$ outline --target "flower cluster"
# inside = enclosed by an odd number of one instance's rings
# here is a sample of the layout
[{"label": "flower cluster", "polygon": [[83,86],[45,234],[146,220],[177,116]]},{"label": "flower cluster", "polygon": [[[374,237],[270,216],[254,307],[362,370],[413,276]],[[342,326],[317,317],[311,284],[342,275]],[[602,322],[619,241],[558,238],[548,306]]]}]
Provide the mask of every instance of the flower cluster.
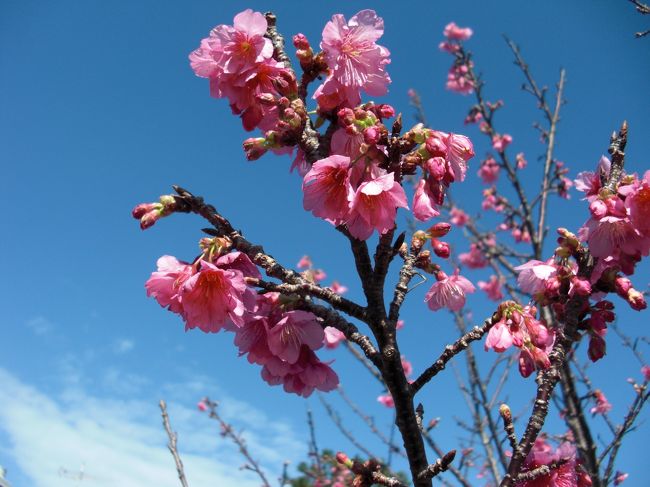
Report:
[{"label": "flower cluster", "polygon": [[519,363],[519,371],[523,377],[528,377],[537,369],[544,369],[550,367],[550,361],[548,356],[554,341],[554,332],[548,329],[545,323],[536,319],[537,309],[533,306],[522,306],[513,301],[505,301],[499,305],[495,318],[496,322],[490,329],[484,345],[485,350],[492,349],[500,354],[512,346],[520,348]]},{"label": "flower cluster", "polygon": [[210,79],[210,94],[216,98],[227,98],[234,114],[240,115],[245,129],[252,130],[257,127],[267,130],[274,126],[278,118],[278,109],[272,101],[280,97],[294,97],[297,91],[297,86],[294,74],[286,65],[273,59],[273,46],[270,39],[265,36],[268,26],[267,21],[263,14],[248,9],[234,16],[234,25],[220,25],[212,29],[209,36],[201,41],[200,47],[189,55],[191,67],[198,76]]},{"label": "flower cluster", "polygon": [[515,487],[548,487],[552,486],[590,487],[592,482],[588,475],[581,466],[577,458],[575,446],[568,442],[563,443],[555,450],[544,437],[540,436],[535,442],[524,463],[523,473],[545,466],[549,467],[549,474],[537,476],[533,479],[516,482]]},{"label": "flower cluster", "polygon": [[448,90],[463,94],[471,94],[475,88],[475,83],[473,79],[469,74],[470,61],[460,54],[462,41],[468,40],[473,34],[472,28],[460,28],[453,21],[444,28],[443,35],[447,39],[439,44],[439,49],[455,56],[455,61],[448,73],[446,87]]},{"label": "flower cluster", "polygon": [[271,385],[283,385],[285,391],[307,397],[315,390],[330,391],[338,385],[338,377],[328,364],[321,362],[314,352],[326,343],[326,335],[314,314],[291,308],[291,300],[274,293],[259,295],[247,285],[247,279],[257,279],[261,277],[257,268],[245,254],[232,250],[228,239],[216,238],[201,240],[203,253],[192,265],[170,256],[163,256],[158,261],[158,270],[153,273],[145,285],[148,295],[156,299],[160,305],[181,316],[186,324],[186,329],[198,328],[205,332],[218,332],[223,329],[235,333],[234,342],[241,356],[246,355],[249,362],[262,366],[262,378]]}]

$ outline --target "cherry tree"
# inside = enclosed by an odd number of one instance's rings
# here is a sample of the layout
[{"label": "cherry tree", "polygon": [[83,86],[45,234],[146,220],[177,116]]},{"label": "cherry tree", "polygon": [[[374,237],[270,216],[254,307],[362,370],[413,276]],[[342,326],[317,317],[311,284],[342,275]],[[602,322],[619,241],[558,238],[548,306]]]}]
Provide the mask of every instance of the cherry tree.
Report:
[{"label": "cherry tree", "polygon": [[[566,76],[562,70],[553,96],[537,84],[517,45],[507,41],[544,120],[536,126],[545,147],[538,192],[526,192],[521,177],[533,177],[524,153],[512,154],[513,137],[497,126],[496,115],[504,102],[490,102],[468,45],[474,32],[451,23],[445,27],[440,49],[451,56],[446,88],[472,99],[464,120],[477,137],[487,136],[492,151],[479,162],[470,137],[428,125],[418,92],[408,93],[419,122],[409,127],[394,107],[371,100],[387,94],[391,52],[380,43],[385,24],[374,10],[362,10],[349,19],[337,13],[325,25],[318,49],[301,33],[291,38],[300,68],[294,68],[274,15],[249,10],[236,14],[232,25],[217,25],[188,57],[195,74],[208,80],[211,97],[226,99],[246,130],[261,133],[242,142],[246,158],[288,157],[302,187],[304,210],[329,223],[349,244],[365,299],[363,303],[346,298],[343,284],[322,285],[323,274],[306,255],[294,269],[277,261],[260,243],[252,242],[218,209],[186,189],[174,186],[175,193],[135,207],[133,214],[144,230],[173,213],[195,213],[207,221],[198,257],[186,260],[164,255],[146,284],[146,293],[181,319],[187,329],[234,335],[234,345],[267,383],[303,397],[337,390],[340,380],[334,367],[319,356],[319,350],[343,344],[386,389],[378,401],[395,410],[395,424],[402,439],[395,444],[378,430],[376,434],[408,459],[408,480],[394,474],[380,460],[328,453],[313,455],[319,465],[303,467],[315,485],[431,485],[435,476],[450,484],[473,485],[467,470],[474,464],[494,486],[602,486],[621,483],[626,476],[614,469],[622,438],[631,430],[648,396],[649,369],[637,352],[644,379],[633,384],[635,395],[622,424],[617,426],[608,419],[612,437],[602,446],[595,441],[588,414],[606,416],[611,407],[604,393],[593,387],[577,356],[594,362],[606,359],[608,332],[616,318],[615,305],[641,311],[647,307],[644,293],[635,287],[630,277],[650,251],[650,171],[624,167],[628,128],[625,121],[603,146],[609,154],[573,180],[554,152]],[[427,421],[417,393],[430,386],[451,361],[465,359],[469,376],[458,384],[470,402],[471,430],[481,448],[443,451],[432,436],[435,420]],[[399,339],[400,315],[415,278],[433,281],[422,303],[412,303],[424,313],[451,312],[460,335],[452,344],[439,343],[428,367],[414,374]],[[530,407],[519,419],[499,397],[500,385],[490,386],[495,369],[486,372],[478,366],[476,346],[495,353],[495,365],[506,363],[502,383],[512,368],[538,385]],[[566,197],[571,186],[583,193],[584,225],[578,229],[548,229],[549,198]],[[473,171],[486,183],[481,210],[494,213],[499,223],[486,227],[454,198],[454,192]],[[473,328],[465,307],[467,295],[479,291],[494,302],[494,312]],[[216,403],[206,398],[198,405],[221,423],[222,431],[240,446],[265,485],[271,485],[232,429],[219,418]],[[554,399],[562,411],[567,431],[553,439],[543,428]],[[450,231],[465,232],[470,250],[456,254],[445,239]],[[471,269],[492,268],[489,280],[472,282]],[[408,228],[398,229],[397,214],[407,214]],[[398,267],[397,282],[388,282],[390,268]],[[553,235],[557,240],[555,251],[546,253]],[[579,390],[592,399],[590,412]]]}]

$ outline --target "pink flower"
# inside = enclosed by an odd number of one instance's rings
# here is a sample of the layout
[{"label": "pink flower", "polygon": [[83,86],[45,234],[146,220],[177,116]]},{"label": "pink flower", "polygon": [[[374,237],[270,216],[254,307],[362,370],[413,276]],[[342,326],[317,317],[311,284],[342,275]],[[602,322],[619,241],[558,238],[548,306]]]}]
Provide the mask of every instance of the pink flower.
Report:
[{"label": "pink flower", "polygon": [[313,265],[313,263],[311,259],[308,255],[305,255],[298,261],[297,266],[300,270],[301,269],[311,268]]},{"label": "pink flower", "polygon": [[466,253],[462,253],[458,256],[461,263],[465,266],[471,269],[476,269],[483,268],[489,264],[484,256],[483,252],[480,248],[476,243],[472,243],[470,247],[470,252]]},{"label": "pink flower", "polygon": [[490,329],[484,345],[485,350],[493,349],[495,352],[502,353],[513,345],[513,340],[511,331],[505,321],[500,320],[493,326]]},{"label": "pink flower", "polygon": [[[398,320],[396,324],[396,329],[399,330],[403,328],[405,324],[404,320]],[[650,373],[650,369],[649,367],[649,371]]]},{"label": "pink flower", "polygon": [[555,452],[552,447],[546,442],[545,438],[541,437],[536,440],[532,449],[524,463],[524,471],[528,471],[563,460],[561,465],[551,469],[548,474],[536,477],[532,480],[517,482],[515,487],[587,487],[580,482],[578,474],[582,470],[577,464],[575,447],[568,443],[563,443]]},{"label": "pink flower", "polygon": [[199,271],[186,280],[181,288],[181,297],[184,317],[186,322],[186,330],[197,327],[206,332],[217,332],[228,323],[232,323],[237,327],[242,327],[244,323],[245,303],[247,287],[242,272],[235,270],[224,270],[209,262],[201,261]]},{"label": "pink flower", "polygon": [[497,134],[493,136],[492,143],[493,149],[500,153],[505,151],[506,147],[512,142],[513,138],[509,134],[505,134],[501,135]]},{"label": "pink flower", "polygon": [[413,199],[413,214],[416,219],[420,221],[426,221],[440,214],[435,205],[435,199],[428,188],[427,181],[423,178],[418,182]]},{"label": "pink flower", "polygon": [[302,346],[307,345],[311,350],[315,350],[321,347],[325,338],[323,330],[313,314],[299,310],[285,312],[282,319],[275,324],[270,330],[268,336],[268,342],[269,348],[274,355],[290,364],[294,364],[298,360]]},{"label": "pink flower", "polygon": [[199,410],[199,411],[203,412],[207,411],[208,407],[205,401],[203,399],[197,403],[197,407]]},{"label": "pink flower", "polygon": [[175,257],[166,255],[158,259],[157,263],[158,271],[153,273],[145,284],[147,295],[156,299],[161,306],[167,308],[171,311],[178,314],[182,314],[183,310],[181,302],[180,290],[185,281],[190,278],[193,272],[192,266],[185,262],[178,261]]},{"label": "pink flower", "polygon": [[608,401],[604,394],[598,389],[594,391],[594,397],[596,401],[596,405],[589,410],[592,415],[599,414],[606,414],[612,409],[612,405]]},{"label": "pink flower", "polygon": [[321,362],[311,349],[307,346],[303,346],[295,363],[290,364],[276,357],[266,363],[261,372],[262,378],[270,385],[277,385],[282,384],[285,392],[298,394],[303,397],[309,397],[315,389],[325,392],[331,391],[338,386],[339,380],[337,375],[328,364]]},{"label": "pink flower", "polygon": [[521,170],[522,169],[523,169],[527,166],[527,162],[526,160],[523,152],[521,152],[516,155],[517,168]]},{"label": "pink flower", "polygon": [[470,77],[468,67],[463,64],[453,64],[447,75],[446,88],[447,90],[466,95],[472,93],[475,87],[473,81]]},{"label": "pink flower", "polygon": [[334,292],[341,295],[347,292],[348,290],[347,286],[342,285],[337,281],[333,281],[329,288],[330,289]]},{"label": "pink flower", "polygon": [[470,27],[462,28],[458,26],[453,22],[448,23],[444,29],[443,34],[447,39],[454,40],[460,40],[462,41],[467,40],[473,35],[473,31]]},{"label": "pink flower", "polygon": [[337,223],[348,215],[350,201],[352,197],[352,188],[350,184],[349,175],[350,158],[345,156],[333,155],[327,158],[316,161],[304,177],[303,186],[304,197],[303,205],[306,210],[311,212],[316,216]]},{"label": "pink flower", "polygon": [[447,159],[451,167],[456,182],[460,182],[464,181],[467,169],[467,162],[475,155],[472,142],[469,138],[463,135],[450,133],[446,141],[446,144],[448,148]]},{"label": "pink flower", "polygon": [[458,270],[450,277],[440,270],[437,275],[437,282],[435,282],[427,293],[424,301],[428,303],[428,307],[433,311],[446,307],[452,311],[459,311],[464,306],[466,299],[466,294],[475,292],[475,288],[469,280],[459,275]]},{"label": "pink flower", "polygon": [[358,187],[352,201],[350,213],[346,222],[350,233],[356,238],[362,240],[368,239],[374,230],[385,233],[394,227],[397,208],[401,207],[408,208],[405,192],[401,185],[395,181],[393,173],[388,173],[373,180],[364,182]]},{"label": "pink flower", "polygon": [[395,406],[393,398],[391,394],[389,393],[378,396],[377,401],[379,402],[383,405],[388,408],[394,408]]},{"label": "pink flower", "polygon": [[533,295],[544,291],[546,281],[554,278],[557,272],[556,267],[537,260],[532,260],[515,268],[519,273],[517,281],[520,288],[523,292]]},{"label": "pink flower", "polygon": [[450,211],[450,222],[454,225],[461,227],[465,225],[469,220],[469,215],[459,208],[453,207]]},{"label": "pink flower", "polygon": [[326,326],[324,330],[324,344],[327,349],[333,349],[337,348],[340,342],[346,339],[344,333],[335,328],[330,326]]},{"label": "pink flower", "polygon": [[492,184],[497,181],[498,177],[499,177],[500,167],[499,165],[493,157],[489,156],[486,160],[483,161],[481,165],[477,174],[482,180],[484,184]]},{"label": "pink flower", "polygon": [[478,281],[478,287],[487,294],[488,298],[494,301],[499,301],[503,299],[502,284],[502,280],[498,278],[493,274],[488,282]]},{"label": "pink flower", "polygon": [[339,14],[333,16],[331,21],[326,24],[322,34],[321,48],[325,55],[325,60],[330,69],[330,74],[314,95],[321,106],[321,96],[330,96],[335,93],[339,96],[336,105],[356,106],[360,100],[360,93],[362,89],[372,96],[383,96],[387,91],[387,86],[391,80],[385,70],[385,65],[390,63],[389,50],[375,43],[383,34],[383,20],[372,10],[362,10],[352,17],[347,23],[343,15]]},{"label": "pink flower", "polygon": [[625,205],[629,212],[629,218],[632,224],[638,232],[647,237],[650,237],[650,170],[645,172],[643,179],[634,184],[632,192],[626,196]]},{"label": "pink flower", "polygon": [[579,173],[574,181],[576,190],[586,193],[584,197],[590,201],[598,194],[601,187],[600,180],[600,174],[603,174],[606,178],[609,174],[611,162],[607,157],[602,156],[598,163],[597,172],[588,172],[588,171]]}]

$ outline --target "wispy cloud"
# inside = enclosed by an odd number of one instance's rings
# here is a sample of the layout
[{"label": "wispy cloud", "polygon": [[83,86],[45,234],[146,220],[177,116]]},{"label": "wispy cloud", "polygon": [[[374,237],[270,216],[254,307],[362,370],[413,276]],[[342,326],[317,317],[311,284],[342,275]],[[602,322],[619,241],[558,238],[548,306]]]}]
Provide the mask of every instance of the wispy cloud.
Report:
[{"label": "wispy cloud", "polygon": [[134,348],[135,344],[133,340],[127,339],[118,339],[113,345],[113,349],[114,353],[118,354],[122,354],[126,353],[130,351]]},{"label": "wispy cloud", "polygon": [[52,331],[54,327],[52,322],[46,318],[42,316],[38,316],[28,320],[25,324],[29,328],[37,335],[45,335]]},{"label": "wispy cloud", "polygon": [[[0,369],[0,426],[10,441],[7,450],[34,487],[62,487],[70,485],[70,479],[60,474],[62,468],[74,473],[84,464],[85,476],[83,485],[133,487],[152,485],[163,487],[176,487],[178,483],[173,461],[166,447],[166,437],[161,427],[156,401],[130,400],[94,397],[78,387],[55,397],[26,384],[4,369]],[[213,485],[223,487],[257,487],[260,481],[251,472],[238,469],[243,462],[236,449],[219,436],[217,426],[205,416],[171,398],[169,410],[173,426],[179,435],[179,446],[190,485]],[[276,476],[284,459],[295,460],[303,453],[303,442],[297,441],[287,425],[268,420],[262,412],[245,403],[230,402],[230,412],[237,410],[239,418],[247,418],[247,441],[252,451],[266,465],[271,467],[270,476]],[[196,384],[200,389],[207,384]]]}]

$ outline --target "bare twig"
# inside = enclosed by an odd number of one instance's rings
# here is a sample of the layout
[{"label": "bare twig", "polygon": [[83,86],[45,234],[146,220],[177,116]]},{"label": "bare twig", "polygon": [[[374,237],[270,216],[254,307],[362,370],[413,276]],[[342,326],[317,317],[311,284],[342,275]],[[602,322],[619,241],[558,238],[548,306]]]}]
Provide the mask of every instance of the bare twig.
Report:
[{"label": "bare twig", "polygon": [[182,487],[189,487],[185,476],[183,464],[177,449],[177,434],[172,429],[167,411],[165,400],[160,400],[159,405],[161,412],[163,424],[164,427],[169,439],[168,448],[174,459],[179,479]]}]

